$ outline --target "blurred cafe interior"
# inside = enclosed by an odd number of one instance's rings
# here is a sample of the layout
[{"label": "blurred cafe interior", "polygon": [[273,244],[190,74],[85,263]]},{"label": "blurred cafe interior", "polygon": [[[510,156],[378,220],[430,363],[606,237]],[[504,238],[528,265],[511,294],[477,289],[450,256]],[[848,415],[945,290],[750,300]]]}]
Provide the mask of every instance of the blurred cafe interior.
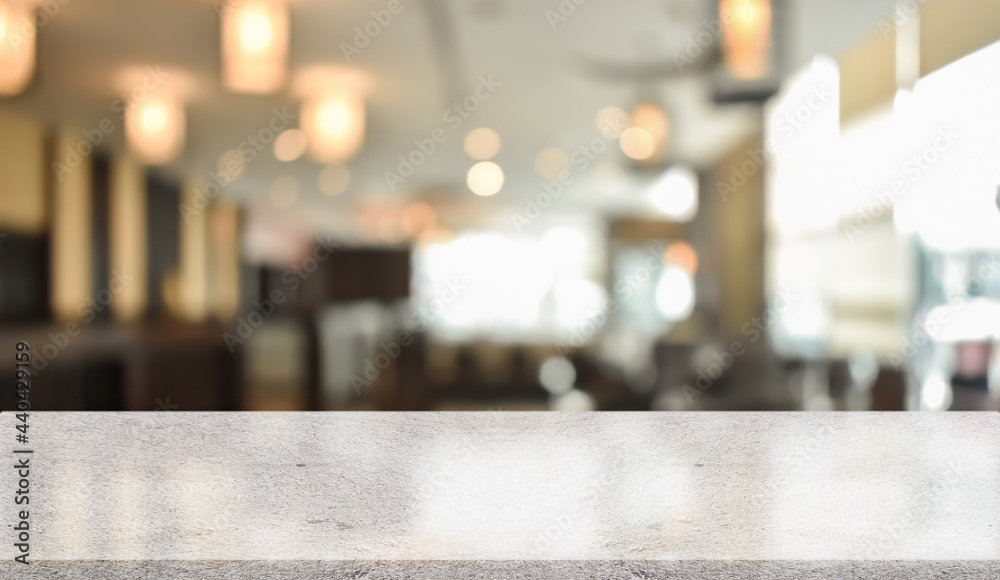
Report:
[{"label": "blurred cafe interior", "polygon": [[[18,340],[30,343],[33,410],[1000,410],[1000,2],[988,0],[291,0],[0,0],[0,345],[10,353]],[[4,388],[0,404],[14,408],[14,388]],[[14,385],[14,366],[7,365],[2,385]]]}]

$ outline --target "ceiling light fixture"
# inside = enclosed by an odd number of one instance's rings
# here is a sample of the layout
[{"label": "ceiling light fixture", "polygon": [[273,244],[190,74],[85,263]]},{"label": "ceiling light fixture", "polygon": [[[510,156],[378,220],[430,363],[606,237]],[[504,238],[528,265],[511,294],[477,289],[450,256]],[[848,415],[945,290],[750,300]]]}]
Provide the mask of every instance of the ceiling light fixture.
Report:
[{"label": "ceiling light fixture", "polygon": [[330,91],[310,98],[303,104],[302,115],[302,126],[308,136],[310,156],[317,161],[328,163],[342,163],[355,156],[363,144],[365,129],[365,114],[364,105],[360,98],[345,91]]},{"label": "ceiling light fixture", "polygon": [[30,0],[0,0],[0,96],[15,96],[26,88],[35,70],[36,56],[36,28],[34,20],[35,1]]},{"label": "ceiling light fixture", "polygon": [[132,104],[125,112],[125,127],[126,137],[129,148],[141,161],[153,165],[162,165],[174,159],[183,150],[185,135],[185,115],[183,105],[177,94],[165,87],[160,87],[141,101]]},{"label": "ceiling light fixture", "polygon": [[223,82],[227,88],[236,92],[266,94],[277,91],[286,80],[289,37],[288,8],[284,0],[242,0],[225,7],[221,15],[222,55],[222,70]]},{"label": "ceiling light fixture", "polygon": [[750,80],[763,78],[768,74],[771,51],[771,35],[772,15],[770,0],[721,0],[719,6],[720,18],[723,24],[723,58],[725,66],[730,75],[740,80]]},{"label": "ceiling light fixture", "polygon": [[316,161],[329,164],[342,164],[354,157],[360,150],[363,144],[366,130],[364,97],[370,89],[370,79],[363,73],[355,69],[328,65],[315,65],[297,71],[294,92],[302,98],[303,102],[301,111],[300,126],[307,136],[309,156]]}]

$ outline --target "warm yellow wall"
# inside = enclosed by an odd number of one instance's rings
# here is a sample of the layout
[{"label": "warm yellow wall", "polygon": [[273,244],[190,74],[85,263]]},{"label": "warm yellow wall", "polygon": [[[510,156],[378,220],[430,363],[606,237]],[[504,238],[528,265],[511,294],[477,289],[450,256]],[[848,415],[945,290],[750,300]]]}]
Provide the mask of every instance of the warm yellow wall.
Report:
[{"label": "warm yellow wall", "polygon": [[211,222],[211,234],[213,265],[212,269],[213,281],[211,285],[213,289],[213,308],[215,316],[224,321],[235,317],[240,306],[239,279],[239,213],[236,206],[228,202],[220,202],[213,208]]},{"label": "warm yellow wall", "polygon": [[110,171],[110,213],[109,218],[110,266],[112,271],[128,274],[130,282],[113,298],[112,311],[117,319],[127,321],[138,319],[144,312],[148,301],[147,280],[147,219],[145,169],[125,153],[119,153],[112,160]]},{"label": "warm yellow wall", "polygon": [[1000,0],[928,0],[921,12],[921,74],[926,75],[964,56],[1000,40]]},{"label": "warm yellow wall", "polygon": [[[920,75],[924,76],[973,52],[1000,40],[1000,0],[929,0],[921,6],[920,16]],[[896,91],[896,19],[891,12],[873,26],[869,35],[837,57],[841,78],[841,121],[846,123],[892,100]],[[905,20],[898,25],[906,25]]]},{"label": "warm yellow wall", "polygon": [[[91,256],[92,252],[92,161],[90,157],[82,157],[76,167],[61,174],[61,179],[52,178],[51,260],[51,304],[54,315],[59,319],[75,319],[80,317],[81,305],[91,298],[92,284]],[[64,128],[57,134],[55,145],[56,159],[63,159],[60,153],[77,145],[82,137],[78,129]]]},{"label": "warm yellow wall", "polygon": [[46,228],[46,206],[44,185],[45,157],[44,127],[34,120],[9,110],[0,109],[0,230],[33,234],[43,233]]},{"label": "warm yellow wall", "polygon": [[[209,254],[208,221],[210,208],[204,208],[179,219],[180,225],[179,237],[180,241],[179,287],[180,313],[186,321],[195,322],[204,321],[209,312],[210,306]],[[201,207],[195,204],[196,189],[191,183],[182,189],[181,202],[191,207]]]},{"label": "warm yellow wall", "polygon": [[896,39],[894,31],[886,27],[884,22],[881,29],[875,29],[872,33],[837,57],[840,72],[841,84],[841,107],[840,111],[841,123],[845,124],[871,110],[893,100],[896,92],[896,82],[895,59]]},{"label": "warm yellow wall", "polygon": [[[752,160],[751,153],[763,150],[763,140],[759,135],[744,142],[709,171],[707,177],[705,202],[713,237],[719,241],[712,246],[712,254],[708,257],[718,282],[720,323],[726,337],[742,337],[740,328],[754,316],[759,315],[765,305],[764,286],[764,188],[763,175],[766,168]],[[739,168],[753,166],[755,170],[742,174],[745,180],[733,178],[734,172],[741,172]],[[733,187],[731,192],[720,193],[720,184]]]}]

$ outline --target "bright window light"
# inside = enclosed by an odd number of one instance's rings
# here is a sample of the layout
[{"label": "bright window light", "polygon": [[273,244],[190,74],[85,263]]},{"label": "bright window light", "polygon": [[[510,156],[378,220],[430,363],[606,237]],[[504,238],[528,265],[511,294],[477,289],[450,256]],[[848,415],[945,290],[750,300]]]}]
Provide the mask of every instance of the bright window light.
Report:
[{"label": "bright window light", "polygon": [[1000,43],[995,43],[930,74],[916,83],[913,92],[914,137],[903,152],[901,181],[905,182],[907,194],[900,198],[911,206],[904,225],[913,227],[926,247],[945,252],[1000,250],[1000,216],[995,203],[997,188],[1000,183],[1000,166],[996,162],[996,153],[1000,148],[1000,118],[995,104],[1000,100],[1000,81],[996,72],[1000,67]]},{"label": "bright window light", "polygon": [[414,258],[414,306],[429,313],[426,320],[427,326],[443,340],[460,340],[477,338],[550,343],[566,340],[571,334],[581,332],[583,341],[591,339],[607,320],[607,292],[598,274],[603,262],[597,240],[603,239],[593,231],[561,226],[551,228],[541,234],[525,235],[494,231],[465,232],[443,241],[417,246]]},{"label": "bright window light", "polygon": [[666,266],[663,271],[656,286],[655,297],[657,307],[662,316],[669,321],[678,321],[686,319],[693,311],[695,300],[694,281],[691,275],[680,266]]},{"label": "bright window light", "polygon": [[921,398],[922,410],[937,411],[945,411],[951,406],[952,398],[952,390],[950,384],[946,381],[944,377],[937,375],[932,375],[923,383],[921,391]]},{"label": "bright window light", "polygon": [[675,221],[686,222],[694,218],[698,209],[698,177],[690,168],[677,166],[667,170],[660,179],[651,189],[648,194],[649,199],[654,206],[667,217]]}]

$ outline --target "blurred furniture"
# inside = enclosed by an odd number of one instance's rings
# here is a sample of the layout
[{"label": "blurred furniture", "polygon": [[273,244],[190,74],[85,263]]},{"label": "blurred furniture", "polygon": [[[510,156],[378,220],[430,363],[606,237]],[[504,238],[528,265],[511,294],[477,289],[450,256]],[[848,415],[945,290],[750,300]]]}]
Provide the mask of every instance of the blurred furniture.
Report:
[{"label": "blurred furniture", "polygon": [[[0,328],[0,348],[12,354],[18,340],[30,343],[32,356],[39,368],[33,377],[30,398],[33,410],[124,410],[131,411],[164,410],[209,411],[235,410],[240,408],[239,375],[240,353],[229,353],[222,336],[227,329],[215,324],[187,325],[168,323],[127,326],[104,323],[96,323],[84,327],[81,334],[63,341],[65,326],[51,324]],[[14,409],[14,388],[0,390],[3,409]],[[0,372],[5,384],[14,385],[13,364]],[[47,358],[45,352],[57,352],[56,356]]]}]

